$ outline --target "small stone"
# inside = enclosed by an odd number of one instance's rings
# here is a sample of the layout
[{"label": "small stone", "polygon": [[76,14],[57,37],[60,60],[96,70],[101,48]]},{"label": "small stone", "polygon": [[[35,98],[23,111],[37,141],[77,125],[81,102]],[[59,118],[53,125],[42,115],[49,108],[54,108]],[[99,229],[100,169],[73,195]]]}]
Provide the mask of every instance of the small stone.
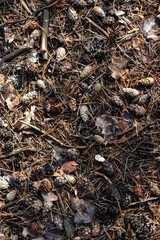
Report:
[{"label": "small stone", "polygon": [[66,52],[65,48],[61,47],[59,47],[56,52],[56,58],[57,62],[61,61],[65,58],[66,54]]}]

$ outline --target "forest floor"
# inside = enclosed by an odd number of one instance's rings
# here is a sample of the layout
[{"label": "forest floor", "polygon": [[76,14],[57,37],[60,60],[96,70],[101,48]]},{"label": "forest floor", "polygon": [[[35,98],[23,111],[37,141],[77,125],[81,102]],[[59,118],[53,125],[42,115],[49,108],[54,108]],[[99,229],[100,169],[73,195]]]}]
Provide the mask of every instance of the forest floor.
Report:
[{"label": "forest floor", "polygon": [[160,240],[160,89],[160,6],[158,0],[125,0],[40,0],[0,0],[0,143],[0,239],[23,240],[33,239],[38,240],[86,239],[99,240],[144,240]]}]

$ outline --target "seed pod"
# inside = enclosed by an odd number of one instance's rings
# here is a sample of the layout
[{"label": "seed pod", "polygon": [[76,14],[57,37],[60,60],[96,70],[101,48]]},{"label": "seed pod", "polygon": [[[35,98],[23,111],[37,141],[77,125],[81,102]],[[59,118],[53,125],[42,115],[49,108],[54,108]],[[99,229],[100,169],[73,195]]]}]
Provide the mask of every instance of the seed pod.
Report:
[{"label": "seed pod", "polygon": [[6,197],[7,199],[7,201],[13,201],[15,199],[17,192],[16,190],[13,190],[9,192]]},{"label": "seed pod", "polygon": [[34,222],[32,222],[30,227],[32,231],[36,234],[41,235],[42,233],[42,229],[39,225],[38,223]]},{"label": "seed pod", "polygon": [[28,104],[36,98],[38,97],[38,95],[36,91],[31,91],[31,92],[24,95],[22,99],[22,103],[26,105]]},{"label": "seed pod", "polygon": [[97,236],[100,234],[100,223],[98,221],[94,223],[92,227],[92,236],[96,237]]},{"label": "seed pod", "polygon": [[82,71],[80,75],[81,80],[82,79],[88,76],[88,74],[89,76],[92,71],[93,71],[93,67],[89,65],[85,67]]},{"label": "seed pod", "polygon": [[57,62],[61,61],[65,58],[66,54],[66,52],[65,48],[61,47],[59,47],[56,52],[56,58]]},{"label": "seed pod", "polygon": [[45,84],[43,80],[37,80],[36,83],[38,87],[44,90],[46,90],[46,88]]},{"label": "seed pod", "polygon": [[74,23],[77,21],[78,17],[77,12],[71,7],[69,7],[67,15],[70,21]]},{"label": "seed pod", "polygon": [[84,105],[83,105],[81,106],[80,107],[80,115],[83,121],[85,122],[89,120],[89,116],[88,111],[89,113],[88,107]]},{"label": "seed pod", "polygon": [[135,187],[134,192],[135,195],[139,197],[143,196],[141,195],[143,194],[141,185],[137,184]]},{"label": "seed pod", "polygon": [[137,104],[132,104],[129,106],[129,110],[134,113],[137,117],[141,117],[144,116],[146,111],[144,107]]},{"label": "seed pod", "polygon": [[50,180],[46,179],[43,179],[40,186],[42,190],[46,192],[50,192],[52,188],[52,184],[51,184]]},{"label": "seed pod", "polygon": [[104,139],[104,138],[99,135],[94,135],[93,137],[96,142],[101,145],[104,145],[105,144]]},{"label": "seed pod", "polygon": [[153,85],[155,81],[152,77],[150,77],[143,79],[139,80],[139,84],[143,85],[144,86],[149,86]]},{"label": "seed pod", "polygon": [[44,105],[44,109],[46,112],[50,112],[51,108],[51,103],[48,101],[46,101]]},{"label": "seed pod", "polygon": [[97,16],[103,18],[105,17],[105,13],[101,7],[95,6],[93,9],[93,13]]},{"label": "seed pod", "polygon": [[70,99],[68,103],[70,108],[72,111],[76,111],[77,109],[76,103],[76,99]]},{"label": "seed pod", "polygon": [[123,106],[123,102],[119,96],[117,95],[116,95],[112,97],[111,98],[110,100],[112,104],[118,107],[122,107]]},{"label": "seed pod", "polygon": [[140,91],[136,89],[132,88],[123,88],[121,89],[123,94],[125,94],[125,95],[133,98],[134,97],[138,97],[136,96],[140,95]]}]

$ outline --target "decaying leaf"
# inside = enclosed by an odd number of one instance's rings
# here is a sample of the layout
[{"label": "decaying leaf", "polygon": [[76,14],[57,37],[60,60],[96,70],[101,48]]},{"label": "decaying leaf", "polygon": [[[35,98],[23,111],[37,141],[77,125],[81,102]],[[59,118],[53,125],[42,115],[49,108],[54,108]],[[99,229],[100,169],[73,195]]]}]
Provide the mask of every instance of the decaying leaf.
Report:
[{"label": "decaying leaf", "polygon": [[1,94],[0,97],[0,101],[2,104],[6,103],[8,108],[10,109],[8,110],[11,110],[20,103],[20,101],[19,97],[12,93],[4,93],[6,94]]},{"label": "decaying leaf", "polygon": [[152,182],[148,183],[150,184],[150,188],[152,193],[156,196],[160,196],[160,186],[159,188],[158,184]]},{"label": "decaying leaf", "polygon": [[13,32],[11,28],[8,28],[7,26],[5,27],[4,28],[5,41],[9,43],[13,42],[16,35],[15,31]]},{"label": "decaying leaf", "polygon": [[150,40],[156,41],[160,39],[160,27],[158,22],[158,18],[150,18],[145,21],[144,22],[142,26],[142,30],[145,37]]},{"label": "decaying leaf", "polygon": [[62,169],[65,173],[69,173],[68,174],[77,170],[77,168],[78,164],[74,161],[70,161],[65,163],[61,166],[61,171]]},{"label": "decaying leaf", "polygon": [[47,202],[51,202],[59,200],[58,199],[58,197],[52,192],[46,193],[48,192],[41,192],[41,194],[43,198],[44,201]]},{"label": "decaying leaf", "polygon": [[125,68],[127,66],[128,60],[123,58],[114,56],[113,58],[112,56],[111,64],[109,65],[109,69],[110,69],[112,73],[111,74],[112,77],[116,79],[121,78],[126,72],[127,74],[127,70],[123,68]]},{"label": "decaying leaf", "polygon": [[113,138],[116,128],[118,128],[117,124],[117,120],[113,117],[105,115],[100,115],[102,116],[97,117],[96,122],[96,124],[95,124],[98,130],[104,137],[105,144],[110,140]]},{"label": "decaying leaf", "polygon": [[14,127],[18,130],[21,130],[25,127],[27,126],[20,121],[22,120],[27,123],[31,123],[29,122],[33,119],[34,121],[34,118],[35,106],[31,106],[31,108],[30,112],[28,111],[27,111],[24,113],[25,115],[26,116],[20,119],[14,123]]},{"label": "decaying leaf", "polygon": [[74,222],[77,223],[82,223],[87,224],[93,221],[94,214],[95,210],[95,207],[88,202],[83,200],[84,199],[79,199],[77,196],[76,198],[72,198],[71,201],[72,206],[77,212],[74,217]]}]

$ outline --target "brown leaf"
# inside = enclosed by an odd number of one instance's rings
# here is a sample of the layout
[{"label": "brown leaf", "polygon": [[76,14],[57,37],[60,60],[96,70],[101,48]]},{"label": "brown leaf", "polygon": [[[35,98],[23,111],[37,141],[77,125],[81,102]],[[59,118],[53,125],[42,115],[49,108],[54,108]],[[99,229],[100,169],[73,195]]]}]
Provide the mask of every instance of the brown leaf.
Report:
[{"label": "brown leaf", "polygon": [[71,161],[64,163],[61,168],[61,171],[62,169],[65,173],[69,173],[68,174],[77,170],[77,168],[78,164],[74,161]]},{"label": "brown leaf", "polygon": [[13,42],[16,35],[17,34],[10,29],[12,28],[8,28],[7,26],[5,27],[4,28],[5,41],[9,43]]},{"label": "brown leaf", "polygon": [[63,169],[59,168],[57,168],[56,172],[52,175],[55,177],[59,177],[64,175]]},{"label": "brown leaf", "polygon": [[25,114],[26,116],[18,120],[14,123],[14,127],[18,130],[21,130],[25,127],[27,126],[20,121],[22,120],[27,123],[29,124],[32,118],[34,121],[34,118],[35,106],[31,106],[31,111],[30,112],[26,111]]},{"label": "brown leaf", "polygon": [[44,201],[47,202],[51,202],[59,200],[58,199],[58,197],[52,192],[48,193],[44,192],[41,192],[41,194],[43,198]]},{"label": "brown leaf", "polygon": [[116,79],[120,78],[127,72],[126,68],[125,70],[123,69],[127,66],[128,60],[123,58],[117,57],[114,56],[111,61],[112,61],[110,65],[109,64],[109,69],[110,69],[112,73],[111,74],[112,77]]},{"label": "brown leaf", "polygon": [[2,104],[6,103],[8,108],[10,109],[8,110],[11,110],[20,103],[20,101],[19,97],[12,93],[4,93],[6,94],[1,94],[0,96],[0,100],[1,104]]},{"label": "brown leaf", "polygon": [[0,74],[0,83],[3,83],[4,81],[4,74]]}]

